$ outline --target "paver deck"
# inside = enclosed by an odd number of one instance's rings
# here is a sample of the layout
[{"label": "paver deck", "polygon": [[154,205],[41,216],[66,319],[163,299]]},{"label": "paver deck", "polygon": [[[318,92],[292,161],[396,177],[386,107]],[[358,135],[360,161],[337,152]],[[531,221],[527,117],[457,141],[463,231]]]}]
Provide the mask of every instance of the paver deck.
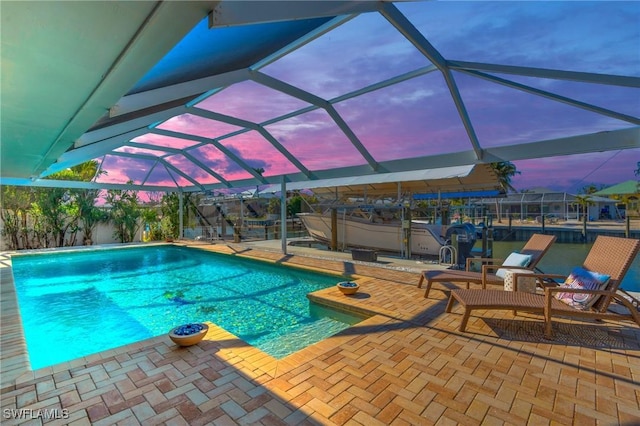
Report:
[{"label": "paver deck", "polygon": [[493,311],[482,317],[472,317],[465,333],[457,332],[460,312],[444,313],[448,292],[434,289],[427,300],[416,286],[419,276],[414,272],[380,268],[372,264],[289,255],[232,244],[202,245],[204,249],[297,266],[352,274],[362,288],[355,296],[343,296],[335,287],[316,292],[309,296],[318,302],[369,313],[370,318],[332,337],[277,361],[213,324],[203,342],[188,348],[179,348],[165,335],[52,367],[31,371],[20,357],[25,347],[16,307],[11,305],[13,283],[8,259],[0,259],[2,274],[2,424],[189,425],[211,424],[218,425],[252,424],[263,425],[335,425],[532,424],[640,424],[640,328],[628,322],[561,321],[555,325],[555,340],[544,340],[541,317],[525,314],[514,318],[510,312]]}]

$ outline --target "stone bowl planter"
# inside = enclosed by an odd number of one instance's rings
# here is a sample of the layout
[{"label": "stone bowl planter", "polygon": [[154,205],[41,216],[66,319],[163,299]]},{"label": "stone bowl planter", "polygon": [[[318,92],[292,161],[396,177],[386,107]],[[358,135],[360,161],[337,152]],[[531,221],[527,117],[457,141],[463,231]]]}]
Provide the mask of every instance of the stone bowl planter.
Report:
[{"label": "stone bowl planter", "polygon": [[179,346],[189,346],[194,345],[200,342],[208,332],[208,325],[203,323],[189,323],[191,324],[186,324],[176,327],[169,332],[170,339]]},{"label": "stone bowl planter", "polygon": [[339,282],[337,285],[338,289],[344,294],[346,295],[350,295],[354,294],[358,291],[359,287],[358,283],[347,281],[343,281],[345,282]]}]

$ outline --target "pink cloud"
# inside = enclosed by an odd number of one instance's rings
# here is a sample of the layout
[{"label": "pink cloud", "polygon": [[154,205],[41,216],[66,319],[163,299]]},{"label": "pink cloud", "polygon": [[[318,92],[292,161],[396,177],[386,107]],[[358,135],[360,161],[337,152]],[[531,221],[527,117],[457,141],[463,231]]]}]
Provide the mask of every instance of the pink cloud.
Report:
[{"label": "pink cloud", "polygon": [[232,180],[252,178],[251,174],[230,159],[213,145],[204,145],[192,150],[193,155],[200,159],[203,163],[213,170],[221,175],[226,179]]},{"label": "pink cloud", "polygon": [[102,168],[106,173],[99,176],[95,182],[124,184],[131,180],[135,184],[140,184],[149,170],[150,170],[154,162],[152,161],[127,157],[122,157],[111,155],[107,155],[102,163]]},{"label": "pink cloud", "polygon": [[306,167],[311,170],[324,170],[329,168],[360,164],[366,162],[346,136],[324,110],[316,110],[311,112],[266,126],[267,130],[276,137],[285,148],[295,156]]},{"label": "pink cloud", "polygon": [[204,170],[182,155],[176,154],[165,158],[166,161],[180,170],[184,172],[191,177],[201,184],[210,184],[217,183],[220,181]]},{"label": "pink cloud", "polygon": [[197,104],[197,107],[226,115],[233,116],[256,123],[262,122],[308,106],[309,104],[300,100],[251,81],[246,81],[231,86]]},{"label": "pink cloud", "polygon": [[240,127],[218,121],[205,118],[191,114],[183,114],[178,116],[173,117],[157,126],[157,128],[167,130],[188,134],[209,138],[213,139],[241,129]]},{"label": "pink cloud", "polygon": [[179,149],[184,149],[190,147],[199,143],[200,142],[183,139],[170,137],[162,135],[151,133],[147,133],[131,140],[134,142],[143,143],[153,145],[160,147],[165,147]]}]

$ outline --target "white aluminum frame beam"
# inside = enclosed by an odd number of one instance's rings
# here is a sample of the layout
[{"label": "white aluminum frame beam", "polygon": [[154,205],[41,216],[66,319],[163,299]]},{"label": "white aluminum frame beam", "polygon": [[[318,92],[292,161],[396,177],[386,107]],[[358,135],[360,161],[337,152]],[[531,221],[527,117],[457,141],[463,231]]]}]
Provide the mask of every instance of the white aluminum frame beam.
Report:
[{"label": "white aluminum frame beam", "polygon": [[209,28],[226,27],[260,23],[287,21],[343,15],[357,14],[377,11],[382,1],[317,1],[277,1],[246,1],[224,1],[217,5],[209,15]]},{"label": "white aluminum frame beam", "polygon": [[[630,128],[522,144],[490,148],[486,150],[486,162],[509,161],[559,156],[593,152],[633,149],[640,148],[640,127]],[[206,190],[229,188],[222,184],[204,184],[199,186],[178,188],[171,187],[97,183],[49,180],[45,179],[4,178],[0,183],[4,185],[12,185],[101,189],[132,189],[145,190],[198,192],[201,186]],[[381,166],[390,172],[397,172],[476,164],[474,152],[471,150],[457,153],[382,162]],[[316,172],[317,179],[323,179],[375,174],[366,166],[352,166],[343,168]],[[235,189],[256,186],[256,179],[245,179],[245,180],[229,182]],[[303,174],[284,176],[288,183],[308,180]],[[277,184],[283,176],[272,176],[266,179],[268,183]],[[580,146],[578,153],[575,146]]]},{"label": "white aluminum frame beam", "polygon": [[463,100],[461,96],[454,78],[444,58],[440,53],[393,4],[384,4],[380,12],[395,28],[441,71],[453,100],[461,120],[464,126],[471,144],[478,160],[483,160],[483,152]]},{"label": "white aluminum frame beam", "polygon": [[251,78],[256,82],[270,88],[281,92],[316,106],[325,110],[335,123],[341,130],[373,170],[378,170],[379,165],[364,146],[359,139],[342,118],[330,102],[326,100],[301,89],[257,71],[251,72]]},{"label": "white aluminum frame beam", "polygon": [[[230,150],[223,145],[216,139],[207,138],[200,136],[181,133],[157,128],[150,129],[151,134],[152,133],[189,140],[199,142],[203,144],[209,144],[214,146],[224,154],[249,173],[256,179],[263,183],[267,183],[262,176],[255,171],[252,167]],[[198,147],[191,147],[188,149],[193,149]]]},{"label": "white aluminum frame beam", "polygon": [[[205,118],[223,122],[247,129],[256,131],[262,135],[267,141],[299,170],[307,176],[311,176],[310,172],[302,163],[277,141],[278,140],[262,126],[256,123],[230,116],[195,107],[191,107],[189,111],[193,114]],[[227,137],[222,137],[218,139],[223,139]]]},{"label": "white aluminum frame beam", "polygon": [[476,62],[470,62],[455,60],[448,60],[447,65],[450,69],[457,70],[468,70],[483,71],[504,74],[512,74],[530,77],[558,80],[564,80],[588,83],[603,84],[627,87],[640,88],[640,77],[614,75],[552,69],[546,69],[542,68],[482,63]]},{"label": "white aluminum frame beam", "polygon": [[640,118],[635,117],[583,102],[526,85],[477,71],[463,70],[459,70],[460,72],[498,84],[555,101],[596,113],[607,116],[636,125],[640,125]]},{"label": "white aluminum frame beam", "polygon": [[162,150],[172,155],[181,155],[183,156],[196,165],[204,171],[215,178],[228,187],[232,187],[230,183],[220,175],[208,167],[208,166],[191,154],[185,149],[181,149],[165,147],[161,147],[154,145],[144,143],[134,142],[128,142],[126,146],[148,149]]},{"label": "white aluminum frame beam", "polygon": [[[198,187],[202,190],[204,190],[204,186],[182,171],[173,165],[162,158],[146,154],[135,154],[124,152],[113,152],[108,155],[132,158],[137,159],[145,159],[161,163],[164,167],[173,171],[187,180],[191,182],[194,186]],[[174,181],[179,188],[178,184]],[[172,175],[169,173],[170,177]]]}]

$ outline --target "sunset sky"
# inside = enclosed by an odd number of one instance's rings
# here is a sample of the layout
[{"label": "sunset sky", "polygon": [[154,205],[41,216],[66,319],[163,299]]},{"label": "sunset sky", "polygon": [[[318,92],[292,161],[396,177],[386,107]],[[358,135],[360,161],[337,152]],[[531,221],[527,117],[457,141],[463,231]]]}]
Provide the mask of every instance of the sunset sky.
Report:
[{"label": "sunset sky", "polygon": [[[640,2],[416,2],[395,5],[447,60],[523,66],[640,77]],[[333,104],[337,111],[377,161],[383,161],[456,152],[472,149],[441,72],[431,72],[382,89]],[[384,80],[427,66],[431,63],[381,15],[368,12],[259,70],[265,74],[300,88],[328,101]],[[482,147],[487,148],[632,127],[632,123],[584,110],[454,71],[454,77]],[[542,187],[575,193],[585,185],[605,186],[636,178],[634,173],[640,166],[640,140],[637,149],[518,161],[514,162],[521,173],[512,180],[518,190]],[[365,163],[361,156],[324,110],[320,109],[264,126],[267,130],[311,171]],[[249,80],[227,87],[197,104],[197,108],[261,123],[310,105]],[[148,133],[133,141],[158,147],[158,151],[126,145],[118,151],[163,156],[170,164],[190,172],[202,184],[218,181],[186,157],[162,152],[162,146],[183,149],[229,181],[251,176],[214,146],[196,146],[196,142]],[[496,74],[494,75],[634,117],[640,117],[640,88],[614,86]],[[299,171],[255,130],[220,140],[220,144],[254,168],[264,168],[266,177]],[[102,164],[109,174],[100,178],[104,182],[144,181],[160,184],[168,182],[167,171],[152,168],[152,161],[107,155]],[[216,138],[241,128],[186,113],[159,124],[157,128]],[[161,70],[175,66],[206,37],[211,37],[204,21],[145,77],[150,80]],[[222,39],[233,33],[232,29],[216,29]],[[180,184],[188,184],[184,178],[173,175]]]}]

